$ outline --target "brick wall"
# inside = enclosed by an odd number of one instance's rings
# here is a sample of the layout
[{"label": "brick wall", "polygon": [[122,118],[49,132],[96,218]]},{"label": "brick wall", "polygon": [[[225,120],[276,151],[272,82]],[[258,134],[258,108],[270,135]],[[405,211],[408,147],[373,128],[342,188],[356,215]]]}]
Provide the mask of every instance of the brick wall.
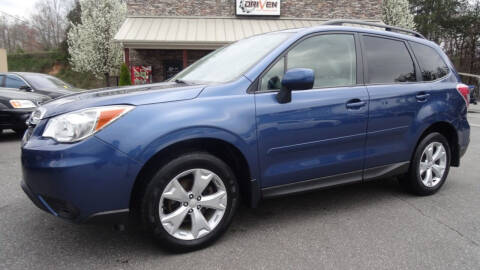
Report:
[{"label": "brick wall", "polygon": [[[322,18],[326,19],[339,18],[370,19],[381,19],[381,8],[382,0],[281,0],[281,17],[314,18]],[[128,12],[129,16],[141,15],[152,16],[235,16],[235,0],[127,0]]]},{"label": "brick wall", "polygon": [[[281,17],[300,18],[314,18],[329,19],[338,18],[361,19],[381,19],[381,8],[382,0],[281,0]],[[235,0],[127,0],[128,12],[129,16],[215,16],[230,17],[235,16]],[[165,80],[166,64],[182,64],[182,50],[160,50],[130,49],[130,61],[131,65],[141,65],[152,66],[153,82],[159,82]],[[191,64],[209,52],[210,51],[188,50],[188,64]]]}]

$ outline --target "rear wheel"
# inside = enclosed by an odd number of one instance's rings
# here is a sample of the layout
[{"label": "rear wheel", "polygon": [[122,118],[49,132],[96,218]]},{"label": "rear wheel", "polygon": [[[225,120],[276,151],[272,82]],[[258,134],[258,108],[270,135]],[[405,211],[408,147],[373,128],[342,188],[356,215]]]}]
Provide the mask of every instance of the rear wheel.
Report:
[{"label": "rear wheel", "polygon": [[448,175],[450,166],[451,152],[449,144],[446,138],[439,133],[434,132],[427,135],[419,144],[412,159],[409,172],[400,179],[401,184],[410,191],[418,195],[430,195],[436,193],[444,183]]},{"label": "rear wheel", "polygon": [[216,157],[206,153],[190,153],[174,159],[161,168],[146,187],[141,206],[142,221],[147,228],[163,246],[175,251],[187,251],[201,248],[210,244],[221,236],[229,226],[238,204],[238,185],[232,170],[222,161]]}]

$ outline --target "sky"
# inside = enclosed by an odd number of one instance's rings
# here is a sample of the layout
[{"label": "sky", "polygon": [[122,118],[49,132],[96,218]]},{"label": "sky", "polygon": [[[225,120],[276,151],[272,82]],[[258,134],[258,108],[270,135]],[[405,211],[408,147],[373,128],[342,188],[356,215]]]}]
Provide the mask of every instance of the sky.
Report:
[{"label": "sky", "polygon": [[30,14],[34,11],[34,9],[35,3],[39,0],[0,0],[0,11],[2,11],[20,18],[28,18]]}]

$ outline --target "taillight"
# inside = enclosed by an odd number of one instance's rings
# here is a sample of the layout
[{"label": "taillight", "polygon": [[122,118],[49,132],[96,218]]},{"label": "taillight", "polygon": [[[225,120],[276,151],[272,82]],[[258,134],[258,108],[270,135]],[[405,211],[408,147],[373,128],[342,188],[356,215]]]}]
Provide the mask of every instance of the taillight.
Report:
[{"label": "taillight", "polygon": [[457,84],[456,88],[457,90],[461,95],[464,99],[466,103],[467,108],[468,107],[470,102],[470,93],[469,86],[464,84]]}]

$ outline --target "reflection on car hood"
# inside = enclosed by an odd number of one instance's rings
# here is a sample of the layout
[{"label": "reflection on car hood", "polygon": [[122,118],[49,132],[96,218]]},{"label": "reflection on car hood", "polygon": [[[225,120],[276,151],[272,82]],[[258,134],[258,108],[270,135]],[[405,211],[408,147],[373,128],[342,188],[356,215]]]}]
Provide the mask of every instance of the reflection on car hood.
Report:
[{"label": "reflection on car hood", "polygon": [[63,88],[49,88],[45,89],[37,89],[43,91],[44,91],[57,93],[65,95],[71,94],[77,92],[82,91],[82,89],[72,88],[67,88],[69,89]]},{"label": "reflection on car hood", "polygon": [[197,97],[206,85],[190,85],[172,82],[163,83],[124,87],[105,88],[85,91],[61,97],[45,104],[43,107],[46,111],[42,118],[46,118],[64,113],[91,107],[122,104],[141,105],[192,99]]}]

